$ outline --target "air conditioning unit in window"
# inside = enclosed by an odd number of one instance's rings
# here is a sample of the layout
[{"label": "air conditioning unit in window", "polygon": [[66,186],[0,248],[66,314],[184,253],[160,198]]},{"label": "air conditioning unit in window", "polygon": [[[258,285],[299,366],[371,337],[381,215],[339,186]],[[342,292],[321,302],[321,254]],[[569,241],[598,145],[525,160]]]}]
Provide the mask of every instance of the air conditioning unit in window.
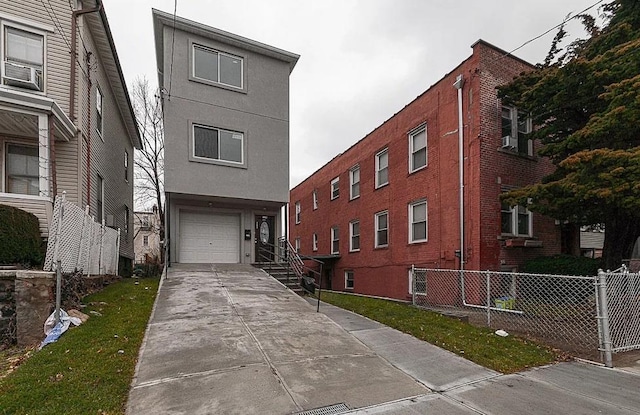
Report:
[{"label": "air conditioning unit in window", "polygon": [[3,80],[5,84],[39,91],[43,91],[43,81],[42,70],[37,68],[18,64],[8,61],[4,61],[4,73]]},{"label": "air conditioning unit in window", "polygon": [[513,149],[517,148],[517,140],[513,137],[509,135],[502,137],[502,148],[505,149]]}]

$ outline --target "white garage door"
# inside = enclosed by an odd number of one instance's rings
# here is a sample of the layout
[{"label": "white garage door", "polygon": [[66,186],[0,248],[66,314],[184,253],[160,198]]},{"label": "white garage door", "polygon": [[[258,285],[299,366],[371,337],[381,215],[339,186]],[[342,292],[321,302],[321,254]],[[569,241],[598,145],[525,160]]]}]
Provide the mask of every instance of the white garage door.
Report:
[{"label": "white garage door", "polygon": [[238,263],[240,256],[240,222],[239,215],[210,214],[191,212],[180,212],[179,229],[180,234],[179,247],[179,263]]}]

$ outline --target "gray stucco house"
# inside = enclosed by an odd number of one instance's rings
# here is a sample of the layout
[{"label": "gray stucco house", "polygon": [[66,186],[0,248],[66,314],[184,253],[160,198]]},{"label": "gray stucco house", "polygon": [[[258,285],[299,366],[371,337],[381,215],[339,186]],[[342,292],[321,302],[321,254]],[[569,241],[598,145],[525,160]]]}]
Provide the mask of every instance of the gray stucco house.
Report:
[{"label": "gray stucco house", "polygon": [[141,142],[129,96],[103,5],[100,0],[71,1],[65,0],[0,0],[0,204],[15,206],[33,214],[38,218],[42,235],[47,238],[50,233],[53,198],[64,191],[67,200],[83,208],[87,207],[97,221],[121,230],[120,251],[121,264],[132,263],[134,257],[133,234],[133,162],[134,148],[141,148]]},{"label": "gray stucco house", "polygon": [[284,220],[283,209],[288,200],[289,162],[289,76],[298,59],[298,55],[164,12],[153,10],[156,56],[164,110],[166,219],[169,248],[169,262],[190,263],[249,263],[261,260],[256,252],[263,242],[274,244],[280,235]]}]

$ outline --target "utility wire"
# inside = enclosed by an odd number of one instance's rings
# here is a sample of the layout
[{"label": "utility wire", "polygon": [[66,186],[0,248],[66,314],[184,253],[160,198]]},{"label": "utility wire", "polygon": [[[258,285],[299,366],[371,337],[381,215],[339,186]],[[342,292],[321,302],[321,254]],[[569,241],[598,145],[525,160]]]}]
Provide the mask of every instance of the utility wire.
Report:
[{"label": "utility wire", "polygon": [[177,11],[177,0],[174,0],[173,26],[172,37],[171,59],[169,75],[169,80],[168,97],[169,101],[171,97],[172,77],[172,72],[174,60],[174,55],[175,35],[175,31]]},{"label": "utility wire", "polygon": [[553,27],[549,29],[543,33],[528,40],[519,46],[507,53],[509,55],[525,46],[530,43],[544,36],[555,29],[556,29],[567,23],[569,21],[577,18],[592,8],[599,4],[605,0],[600,0],[578,13],[570,17],[565,18],[562,22]]}]

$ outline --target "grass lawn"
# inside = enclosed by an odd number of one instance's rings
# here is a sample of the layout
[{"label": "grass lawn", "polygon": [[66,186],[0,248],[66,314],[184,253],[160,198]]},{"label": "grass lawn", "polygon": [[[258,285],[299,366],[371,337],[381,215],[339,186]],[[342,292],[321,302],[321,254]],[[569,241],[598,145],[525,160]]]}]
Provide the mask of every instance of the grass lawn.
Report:
[{"label": "grass lawn", "polygon": [[511,373],[553,362],[561,358],[561,354],[545,346],[514,336],[502,337],[495,335],[492,329],[477,327],[437,313],[417,308],[410,305],[385,300],[328,292],[323,292],[321,297],[323,301],[354,312],[445,349],[488,368],[504,373]]},{"label": "grass lawn", "polygon": [[82,312],[90,315],[90,319],[78,327],[72,327],[59,338],[58,342],[48,345],[40,351],[34,351],[31,356],[14,371],[0,381],[0,414],[123,414],[140,347],[158,288],[159,278],[141,279],[139,285],[134,285],[134,279],[125,279],[107,287],[102,291],[85,298],[84,303],[89,305]]}]

